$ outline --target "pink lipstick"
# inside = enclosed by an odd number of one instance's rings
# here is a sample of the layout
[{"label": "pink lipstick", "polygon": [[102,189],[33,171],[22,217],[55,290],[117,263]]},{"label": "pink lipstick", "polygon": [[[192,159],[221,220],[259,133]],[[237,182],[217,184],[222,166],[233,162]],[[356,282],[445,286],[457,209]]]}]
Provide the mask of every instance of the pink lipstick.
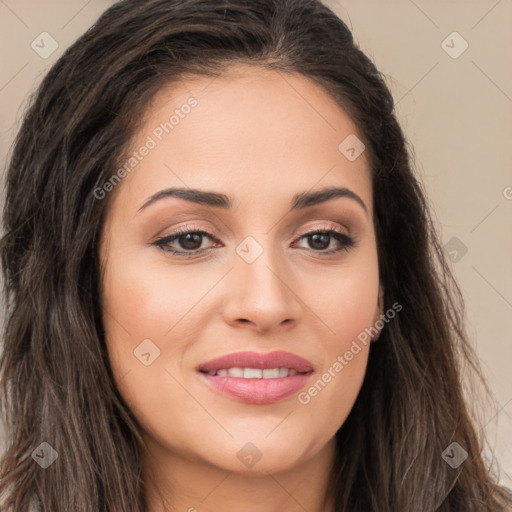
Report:
[{"label": "pink lipstick", "polygon": [[314,371],[313,365],[306,359],[284,351],[277,351],[265,354],[256,352],[246,351],[226,355],[201,364],[198,368],[202,378],[214,389],[218,392],[236,400],[252,404],[274,403],[284,399],[302,389]]}]

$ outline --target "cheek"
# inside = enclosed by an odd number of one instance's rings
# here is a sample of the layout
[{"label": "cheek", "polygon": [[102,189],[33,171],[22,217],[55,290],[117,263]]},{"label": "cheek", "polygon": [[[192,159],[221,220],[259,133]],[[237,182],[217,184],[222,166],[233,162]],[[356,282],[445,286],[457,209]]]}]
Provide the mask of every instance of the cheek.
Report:
[{"label": "cheek", "polygon": [[302,296],[306,297],[305,301],[320,322],[324,326],[322,339],[324,347],[330,354],[344,352],[357,337],[373,324],[377,307],[379,281],[377,257],[371,250],[361,251],[355,256],[336,267],[328,267],[317,272],[313,279],[302,272],[300,279]]},{"label": "cheek", "polygon": [[102,294],[103,321],[106,333],[106,340],[109,357],[118,388],[127,401],[133,400],[143,392],[152,393],[158,388],[158,379],[171,360],[180,361],[184,347],[180,340],[185,338],[178,334],[185,323],[182,322],[191,306],[192,296],[197,296],[197,285],[186,286],[187,283],[180,282],[180,272],[176,272],[171,276],[162,269],[157,268],[150,262],[140,260],[135,252],[117,250],[110,253],[104,276]]},{"label": "cheek", "polygon": [[[197,298],[200,288],[199,283],[184,282],[183,272],[177,271],[172,273],[125,252],[113,252],[110,256],[110,263],[105,269],[103,292],[103,315],[108,353],[117,389],[143,429],[150,432],[153,425],[175,425],[180,423],[176,418],[176,406],[173,410],[172,404],[179,404],[179,410],[185,417],[189,414],[198,414],[185,392],[178,384],[173,375],[180,381],[179,367],[186,349],[186,339],[187,313]],[[183,425],[181,430],[187,432]]]},{"label": "cheek", "polygon": [[318,431],[332,436],[347,417],[357,397],[365,375],[370,345],[370,333],[369,328],[373,325],[377,304],[379,278],[377,260],[371,251],[351,260],[344,265],[318,274],[314,281],[314,290],[307,294],[306,289],[312,290],[311,281],[302,281],[302,291],[309,299],[307,303],[320,321],[317,333],[319,347],[325,356],[316,379],[298,395],[298,403],[309,412],[310,421],[317,424]]},{"label": "cheek", "polygon": [[131,367],[134,363],[134,352],[144,340],[150,339],[161,351],[158,362],[164,361],[169,365],[176,368],[182,360],[187,344],[187,340],[193,339],[203,326],[199,312],[209,300],[206,296],[218,278],[217,274],[192,271],[184,266],[178,265],[171,266],[165,258],[159,257],[155,258],[151,249],[135,247],[111,252],[109,264],[105,268],[102,303],[104,323],[108,336],[112,364]]},{"label": "cheek", "polygon": [[[176,264],[172,267],[165,258],[155,258],[150,249],[129,248],[111,248],[103,279],[102,299],[103,317],[109,358],[119,391],[130,405],[137,409],[140,399],[149,403],[148,397],[164,389],[172,394],[174,388],[178,386],[169,373],[180,375],[188,361],[187,351],[199,337],[204,325],[204,311],[208,303],[208,292],[223,273],[213,273],[205,268],[204,272],[194,271]],[[140,414],[144,414],[142,402]],[[184,397],[180,394],[178,404]],[[173,397],[169,395],[170,403]]]},{"label": "cheek", "polygon": [[191,274],[178,271],[171,273],[164,267],[126,254],[126,257],[117,257],[114,263],[106,269],[104,284],[104,307],[110,315],[106,319],[107,323],[114,320],[135,336],[162,338],[185,315],[192,299],[198,295],[198,283],[190,282]]},{"label": "cheek", "polygon": [[344,281],[345,287],[339,287],[331,296],[331,301],[325,303],[323,320],[329,329],[322,328],[318,333],[319,348],[324,356],[314,380],[297,395],[298,408],[306,412],[310,429],[320,434],[321,442],[325,442],[337,431],[347,418],[356,400],[365,376],[370,346],[370,335],[364,330],[371,326],[376,304],[373,299],[376,295],[373,287],[361,283],[357,276],[353,276]]}]

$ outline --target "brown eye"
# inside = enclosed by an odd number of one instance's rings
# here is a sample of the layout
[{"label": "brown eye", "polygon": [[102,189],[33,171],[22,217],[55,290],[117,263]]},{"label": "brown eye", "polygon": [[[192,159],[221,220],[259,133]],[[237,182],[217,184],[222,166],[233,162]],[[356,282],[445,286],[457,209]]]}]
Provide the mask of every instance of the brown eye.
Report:
[{"label": "brown eye", "polygon": [[[311,232],[301,236],[300,239],[307,239],[309,247],[315,251],[313,252],[319,252],[323,254],[330,254],[338,252],[341,250],[349,251],[352,247],[356,247],[356,242],[354,238],[339,231],[332,229],[327,230],[322,230]],[[326,250],[330,245],[333,239],[338,243],[339,247],[331,250]]]},{"label": "brown eye", "polygon": [[[160,247],[163,251],[175,254],[189,256],[209,249],[201,249],[202,243],[205,237],[211,240],[216,240],[210,233],[202,230],[192,229],[183,229],[169,235],[158,239],[152,245]],[[170,245],[174,243],[174,248]]]}]

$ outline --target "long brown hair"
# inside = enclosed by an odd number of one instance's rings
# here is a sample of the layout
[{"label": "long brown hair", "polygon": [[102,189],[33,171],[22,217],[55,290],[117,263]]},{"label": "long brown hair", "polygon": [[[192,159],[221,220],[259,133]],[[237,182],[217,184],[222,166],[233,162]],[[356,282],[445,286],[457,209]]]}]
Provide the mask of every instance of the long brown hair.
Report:
[{"label": "long brown hair", "polygon": [[[349,113],[363,135],[371,163],[379,269],[384,291],[384,309],[397,302],[404,307],[399,315],[385,326],[378,342],[372,344],[365,380],[351,413],[337,433],[337,454],[330,481],[338,512],[499,511],[512,503],[512,498],[497,482],[483,455],[482,430],[477,428],[461,379],[464,367],[485,382],[464,328],[464,304],[439,242],[422,186],[414,175],[406,140],[394,114],[394,101],[380,72],[355,44],[350,30],[331,10],[316,0],[124,0],[115,4],[56,61],[33,96],[15,143],[6,176],[6,196],[3,218],[5,232],[0,247],[5,289],[6,317],[1,372],[1,403],[9,444],[1,462],[0,506],[16,512],[26,510],[31,499],[46,511],[92,511],[143,512],[145,507],[141,454],[144,447],[136,420],[115,387],[106,351],[99,296],[101,274],[98,257],[98,240],[109,198],[99,199],[97,192],[114,175],[153,95],[163,86],[189,75],[216,76],[235,60],[285,72],[298,72],[319,83]],[[58,455],[58,461],[43,470],[31,455],[45,441]],[[468,460],[453,469],[441,455],[455,441],[468,453]]]}]

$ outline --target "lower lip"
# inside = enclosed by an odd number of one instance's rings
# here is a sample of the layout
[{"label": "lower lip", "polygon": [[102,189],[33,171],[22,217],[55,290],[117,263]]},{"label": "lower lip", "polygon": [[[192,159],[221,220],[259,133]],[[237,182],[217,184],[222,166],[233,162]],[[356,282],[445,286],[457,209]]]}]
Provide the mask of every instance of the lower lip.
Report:
[{"label": "lower lip", "polygon": [[217,391],[233,399],[247,403],[254,404],[259,404],[274,403],[282,400],[297,392],[304,387],[312,373],[298,374],[291,376],[279,378],[262,379],[249,379],[226,376],[214,376],[201,372],[202,377]]}]

